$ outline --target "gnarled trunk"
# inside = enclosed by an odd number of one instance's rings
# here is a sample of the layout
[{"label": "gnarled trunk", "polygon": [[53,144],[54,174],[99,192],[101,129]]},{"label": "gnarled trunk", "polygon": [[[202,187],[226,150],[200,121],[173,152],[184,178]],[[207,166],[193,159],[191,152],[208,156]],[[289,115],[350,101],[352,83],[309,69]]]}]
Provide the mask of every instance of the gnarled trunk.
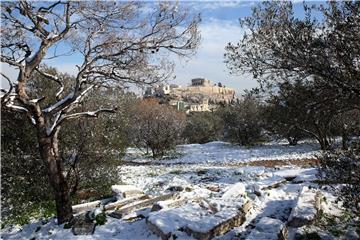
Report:
[{"label": "gnarled trunk", "polygon": [[56,205],[58,224],[62,224],[71,220],[73,216],[70,195],[69,187],[65,177],[63,173],[63,164],[61,159],[59,155],[58,142],[57,135],[58,131],[54,134],[50,136],[46,136],[43,131],[39,130],[38,134],[39,148],[40,154],[46,166],[47,171],[50,183],[53,189]]}]

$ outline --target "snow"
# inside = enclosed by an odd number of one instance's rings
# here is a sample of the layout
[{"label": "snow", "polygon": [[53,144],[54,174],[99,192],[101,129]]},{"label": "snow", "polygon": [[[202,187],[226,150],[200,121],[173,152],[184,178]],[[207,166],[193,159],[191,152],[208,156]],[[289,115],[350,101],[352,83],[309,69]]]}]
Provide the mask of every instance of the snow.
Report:
[{"label": "snow", "polygon": [[229,187],[224,194],[223,193],[222,199],[227,200],[231,200],[232,198],[240,196],[245,194],[245,186],[244,184],[240,182],[241,183],[237,183]]},{"label": "snow", "polygon": [[75,93],[73,92],[72,92],[69,94],[64,98],[55,103],[56,104],[51,105],[43,110],[41,110],[45,113],[48,113],[52,111],[57,108],[63,104],[67,101],[73,98]]},{"label": "snow", "polygon": [[266,217],[264,217],[260,219],[260,220],[257,224],[255,229],[251,231],[250,235],[245,239],[249,240],[275,240],[279,239],[278,235],[285,225],[283,222],[277,219]]},{"label": "snow", "polygon": [[[149,195],[154,196],[165,194],[170,186],[180,186],[185,189],[178,193],[180,199],[188,199],[182,205],[171,207],[165,206],[172,201],[164,201],[160,203],[164,208],[157,212],[147,212],[148,221],[161,228],[164,232],[176,234],[177,239],[192,239],[189,235],[182,230],[187,227],[200,231],[205,231],[217,224],[235,215],[246,201],[251,201],[252,207],[246,216],[245,222],[222,236],[219,236],[215,239],[232,239],[238,236],[251,239],[255,236],[264,236],[270,240],[281,224],[287,221],[302,189],[309,186],[313,188],[318,186],[312,181],[316,179],[317,168],[304,168],[294,165],[283,166],[272,168],[261,166],[244,166],[235,164],[266,159],[290,159],[311,158],[319,150],[316,144],[305,142],[297,146],[291,147],[281,143],[271,143],[266,145],[249,148],[241,147],[222,142],[214,142],[206,144],[196,144],[184,145],[177,147],[183,154],[173,159],[152,160],[143,156],[139,150],[129,149],[126,161],[132,161],[138,164],[123,164],[119,170],[121,184],[132,185]],[[1,231],[1,238],[6,239],[29,239],[33,237],[39,239],[161,239],[150,231],[144,219],[133,222],[108,217],[105,225],[97,226],[94,235],[88,236],[74,236],[69,229],[63,229],[62,225],[56,225],[56,220],[52,219],[48,222],[35,221],[23,226],[9,226]],[[211,191],[209,186],[218,186],[218,191]],[[297,181],[286,181],[287,177],[294,177]],[[330,193],[325,193],[326,199],[331,199]],[[307,207],[306,202],[302,202],[301,207]],[[254,194],[256,190],[260,195]],[[39,225],[40,229],[36,231]]]},{"label": "snow", "polygon": [[290,221],[295,218],[299,218],[308,220],[310,221],[314,219],[317,213],[317,210],[315,206],[315,201],[316,191],[305,186],[301,191],[295,206],[292,211],[289,220]]},{"label": "snow", "polygon": [[132,185],[114,185],[110,187],[113,193],[115,193],[118,199],[122,199],[122,198],[126,197],[126,194],[134,195],[138,194],[142,194],[142,191],[138,188]]},{"label": "snow", "polygon": [[220,164],[224,165],[248,162],[256,160],[290,160],[314,158],[314,155],[319,152],[319,147],[316,143],[304,142],[296,146],[290,146],[285,143],[278,143],[274,142],[267,144],[250,148],[246,147],[233,145],[229,143],[216,141],[204,144],[195,144],[181,145],[176,148],[178,152],[182,153],[182,156],[174,159],[167,159],[155,160],[139,156],[139,151],[136,149],[129,149],[127,156],[125,160],[141,163],[148,162],[154,162],[164,164]]}]

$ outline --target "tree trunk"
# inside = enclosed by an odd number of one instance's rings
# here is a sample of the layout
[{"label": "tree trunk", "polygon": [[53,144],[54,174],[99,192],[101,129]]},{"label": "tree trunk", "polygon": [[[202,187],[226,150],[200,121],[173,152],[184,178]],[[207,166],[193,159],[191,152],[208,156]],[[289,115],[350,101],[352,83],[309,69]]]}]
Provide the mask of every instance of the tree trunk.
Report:
[{"label": "tree trunk", "polygon": [[349,139],[347,131],[347,125],[345,124],[343,124],[342,131],[342,149],[344,150],[348,150],[348,143]]},{"label": "tree trunk", "polygon": [[73,217],[72,210],[72,206],[70,197],[68,184],[65,177],[63,173],[63,164],[61,159],[59,155],[58,145],[57,132],[51,136],[47,136],[40,131],[38,136],[40,153],[42,158],[45,163],[50,183],[53,189],[56,206],[58,225],[70,221]]}]

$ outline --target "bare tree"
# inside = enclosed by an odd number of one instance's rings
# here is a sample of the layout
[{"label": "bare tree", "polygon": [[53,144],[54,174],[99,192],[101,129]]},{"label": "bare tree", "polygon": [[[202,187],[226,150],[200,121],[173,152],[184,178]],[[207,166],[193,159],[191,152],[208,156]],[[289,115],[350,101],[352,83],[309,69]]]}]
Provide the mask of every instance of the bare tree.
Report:
[{"label": "bare tree", "polygon": [[[2,72],[2,78],[8,81],[11,86],[6,90],[2,89],[1,107],[10,110],[24,113],[35,127],[40,154],[47,169],[49,180],[54,192],[57,210],[58,224],[63,223],[73,218],[67,178],[59,152],[58,137],[62,124],[70,120],[84,117],[89,118],[95,118],[102,113],[111,113],[115,111],[111,108],[104,108],[83,112],[78,110],[85,97],[91,96],[93,90],[102,86],[123,86],[128,83],[141,84],[148,84],[164,79],[170,75],[172,68],[172,63],[167,59],[169,52],[181,56],[189,56],[193,54],[199,42],[198,24],[200,19],[176,3],[151,3],[151,7],[144,8],[142,3],[136,2],[108,2],[96,1],[72,2],[68,1],[46,2],[34,2],[21,1],[17,2],[3,2],[1,8],[1,20],[3,26],[1,30],[1,62],[19,69],[17,80],[12,80]],[[70,54],[75,54],[81,58],[81,62],[77,65],[77,73],[70,89],[65,91],[62,79],[42,70],[40,65],[47,60],[63,56]],[[28,94],[27,83],[35,72],[39,72],[50,81],[57,83],[59,87],[56,96],[56,101],[45,107],[41,107],[40,103],[47,96],[39,96],[33,100]],[[64,50],[59,53],[58,49]]]}]

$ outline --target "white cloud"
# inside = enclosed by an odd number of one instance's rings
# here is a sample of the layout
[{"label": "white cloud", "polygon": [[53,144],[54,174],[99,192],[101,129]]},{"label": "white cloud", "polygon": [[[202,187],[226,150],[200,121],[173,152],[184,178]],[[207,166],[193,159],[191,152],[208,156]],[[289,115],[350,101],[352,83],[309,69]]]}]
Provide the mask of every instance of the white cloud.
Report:
[{"label": "white cloud", "polygon": [[229,8],[240,7],[251,6],[255,4],[257,2],[251,1],[231,1],[225,0],[227,1],[186,1],[185,4],[187,4],[196,10],[214,10],[222,8]]},{"label": "white cloud", "polygon": [[236,89],[238,94],[241,94],[243,90],[258,86],[257,82],[250,75],[234,76],[230,75],[228,70],[224,62],[225,45],[229,42],[236,42],[240,40],[244,32],[236,21],[232,22],[223,20],[214,19],[210,19],[206,23],[201,25],[200,29],[202,37],[202,42],[195,57],[186,62],[177,60],[176,61],[175,75],[178,77],[173,82],[181,85],[185,85],[189,84],[192,78],[203,77],[210,79],[214,83],[221,82],[225,85]]}]

